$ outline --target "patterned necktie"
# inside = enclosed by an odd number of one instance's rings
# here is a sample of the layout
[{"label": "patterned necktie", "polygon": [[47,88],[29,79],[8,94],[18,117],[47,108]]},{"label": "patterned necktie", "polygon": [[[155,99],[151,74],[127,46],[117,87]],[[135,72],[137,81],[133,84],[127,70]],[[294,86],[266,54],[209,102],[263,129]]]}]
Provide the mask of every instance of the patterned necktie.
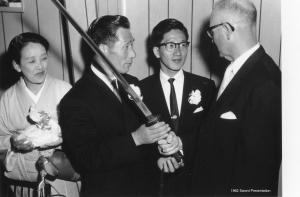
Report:
[{"label": "patterned necktie", "polygon": [[112,85],[117,92],[119,92],[117,81],[117,79],[113,79],[111,82]]},{"label": "patterned necktie", "polygon": [[171,78],[168,80],[170,84],[170,107],[171,121],[173,125],[173,129],[175,133],[176,133],[178,129],[179,119],[179,114],[177,102],[175,90],[173,83],[175,79],[173,78]]},{"label": "patterned necktie", "polygon": [[218,95],[217,94],[217,99],[219,98],[229,83],[233,77],[234,76],[233,69],[229,66],[228,66],[225,71],[223,79],[219,88]]},{"label": "patterned necktie", "polygon": [[120,101],[121,101],[120,92],[119,91],[117,79],[113,79],[112,81],[111,79],[111,83],[115,91],[114,92],[116,96],[117,96]]}]

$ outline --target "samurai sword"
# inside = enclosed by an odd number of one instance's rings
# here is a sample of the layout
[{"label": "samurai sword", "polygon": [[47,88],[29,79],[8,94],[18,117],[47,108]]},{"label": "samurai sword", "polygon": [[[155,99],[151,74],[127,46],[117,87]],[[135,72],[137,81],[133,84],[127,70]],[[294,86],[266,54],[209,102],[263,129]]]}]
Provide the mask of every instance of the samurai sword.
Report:
[{"label": "samurai sword", "polygon": [[[125,79],[116,69],[113,65],[107,58],[100,50],[98,46],[95,43],[89,36],[77,23],[73,18],[67,11],[63,5],[58,1],[60,0],[52,0],[52,1],[59,10],[64,17],[69,21],[82,37],[86,43],[96,54],[102,61],[98,64],[94,64],[95,68],[102,72],[102,69],[108,76],[109,72],[113,74],[120,83],[124,90],[130,95],[134,102],[141,111],[146,118],[147,122],[146,126],[147,125],[152,125],[158,122],[159,122],[159,116],[157,116],[153,115],[149,109],[142,100],[137,94],[131,87]],[[182,156],[181,152],[178,151],[178,152],[172,155],[178,162],[182,162]]]}]

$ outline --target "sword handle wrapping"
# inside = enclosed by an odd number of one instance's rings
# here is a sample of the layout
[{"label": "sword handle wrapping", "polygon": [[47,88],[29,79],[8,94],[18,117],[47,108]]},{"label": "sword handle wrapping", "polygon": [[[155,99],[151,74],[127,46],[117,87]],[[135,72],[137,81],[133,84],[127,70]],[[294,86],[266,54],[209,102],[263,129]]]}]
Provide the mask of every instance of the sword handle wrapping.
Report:
[{"label": "sword handle wrapping", "polygon": [[[148,116],[147,119],[146,126],[148,127],[153,125],[159,122],[160,120],[160,116],[158,115],[150,115],[152,116]],[[179,151],[175,153],[171,155],[171,156],[175,158],[175,159],[178,163],[182,163],[183,161],[183,154]]]},{"label": "sword handle wrapping", "polygon": [[159,122],[160,120],[160,116],[156,115],[151,115],[145,118],[147,118],[146,126],[148,127],[153,125]]}]

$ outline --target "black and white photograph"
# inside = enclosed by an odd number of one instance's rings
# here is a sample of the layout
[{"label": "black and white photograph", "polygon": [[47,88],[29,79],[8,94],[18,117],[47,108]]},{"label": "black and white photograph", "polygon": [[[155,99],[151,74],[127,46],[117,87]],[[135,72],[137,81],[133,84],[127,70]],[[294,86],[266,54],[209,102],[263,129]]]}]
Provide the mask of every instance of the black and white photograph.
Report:
[{"label": "black and white photograph", "polygon": [[[297,66],[297,61],[291,62],[290,56],[299,57],[300,46],[293,46],[294,56],[289,49],[289,43],[298,44],[296,31],[288,29],[297,26],[296,18],[287,8],[292,2],[284,4],[281,0],[0,0],[0,197],[48,197],[55,196],[70,197],[133,196],[166,197],[247,196],[286,197],[299,195],[295,180],[286,179],[297,175],[296,152],[297,136],[293,136],[298,120],[296,110],[297,97],[299,72],[290,70]],[[289,32],[294,35],[285,37]]]}]

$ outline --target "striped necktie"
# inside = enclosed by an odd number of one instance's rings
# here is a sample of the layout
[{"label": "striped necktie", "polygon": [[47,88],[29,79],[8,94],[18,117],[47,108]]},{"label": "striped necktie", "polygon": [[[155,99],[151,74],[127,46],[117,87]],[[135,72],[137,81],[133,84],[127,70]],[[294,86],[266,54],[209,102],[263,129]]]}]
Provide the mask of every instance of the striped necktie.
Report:
[{"label": "striped necktie", "polygon": [[119,93],[118,83],[117,79],[113,79],[112,81],[111,79],[111,83],[114,89],[114,92],[116,96],[117,96],[120,101],[121,101],[120,92]]}]

